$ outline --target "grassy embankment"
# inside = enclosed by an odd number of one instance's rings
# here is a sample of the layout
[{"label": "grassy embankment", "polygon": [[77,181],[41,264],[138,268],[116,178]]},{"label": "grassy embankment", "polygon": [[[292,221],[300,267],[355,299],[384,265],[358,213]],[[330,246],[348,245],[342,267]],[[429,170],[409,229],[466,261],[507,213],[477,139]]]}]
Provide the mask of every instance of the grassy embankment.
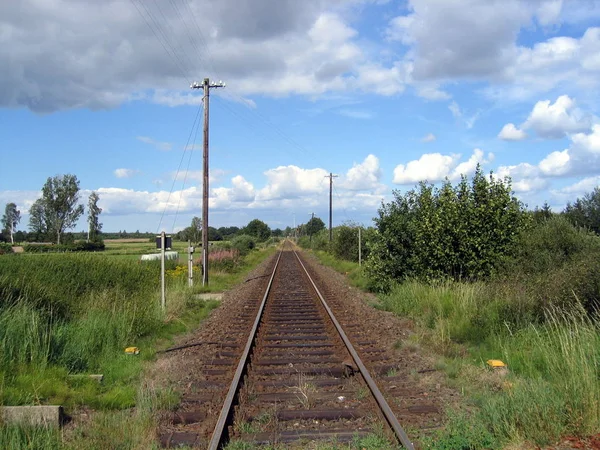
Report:
[{"label": "grassy embankment", "polygon": [[[600,324],[593,304],[599,300],[600,242],[598,238],[556,221],[537,228],[526,240],[518,255],[506,261],[505,269],[490,281],[471,283],[441,282],[433,285],[410,280],[394,286],[389,294],[379,296],[382,308],[413,319],[418,326],[411,345],[422,345],[439,354],[438,369],[445,370],[453,384],[465,394],[464,409],[449,412],[446,427],[425,445],[429,448],[450,449],[502,448],[508,445],[546,445],[568,435],[585,436],[600,432]],[[335,261],[328,253],[315,252],[321,261],[348,275],[357,287],[365,287],[365,279],[356,263]],[[508,364],[509,373],[505,376],[493,372],[484,365],[487,359],[500,359]]]},{"label": "grassy embankment", "polygon": [[[176,403],[177,397],[171,392],[158,392],[143,379],[143,367],[154,359],[157,349],[168,345],[174,335],[194,329],[217,303],[196,300],[185,284],[186,280],[174,266],[168,279],[167,310],[164,314],[159,308],[158,283],[158,264],[136,262],[107,254],[6,255],[0,258],[0,405],[62,404],[69,413],[85,407],[96,411],[86,429],[76,428],[68,433],[24,429],[4,426],[0,428],[0,448],[128,448],[132,447],[149,448],[153,439],[154,411]],[[254,251],[227,273],[214,274],[223,286],[230,286],[245,276],[249,269],[271,254],[272,250]],[[125,355],[125,346],[138,346],[142,351],[138,356]],[[104,374],[103,383],[89,379],[86,374]]]}]

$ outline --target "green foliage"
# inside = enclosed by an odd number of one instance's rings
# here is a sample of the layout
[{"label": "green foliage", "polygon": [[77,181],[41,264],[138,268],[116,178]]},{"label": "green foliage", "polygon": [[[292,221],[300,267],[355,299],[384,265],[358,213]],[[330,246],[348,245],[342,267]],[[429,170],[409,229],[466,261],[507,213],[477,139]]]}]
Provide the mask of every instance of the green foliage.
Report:
[{"label": "green foliage", "polygon": [[5,212],[1,220],[2,228],[10,238],[12,243],[14,243],[13,236],[16,227],[20,221],[21,217],[21,214],[17,207],[15,203],[7,203],[5,207]]},{"label": "green foliage", "polygon": [[60,244],[62,234],[67,230],[75,226],[79,218],[84,212],[83,205],[79,205],[79,181],[75,175],[68,174],[49,177],[42,188],[42,198],[43,214],[49,231],[55,235],[57,239],[55,243]]},{"label": "green foliage", "polygon": [[40,450],[56,450],[63,449],[61,433],[60,430],[44,427],[0,426],[0,448],[5,449]]},{"label": "green foliage", "polygon": [[252,250],[256,247],[255,237],[247,235],[239,235],[234,238],[231,242],[231,246],[238,251],[241,256],[245,256]]},{"label": "green foliage", "polygon": [[590,313],[600,305],[600,238],[584,229],[575,227],[565,217],[555,216],[535,225],[521,234],[513,255],[505,258],[499,271],[500,278],[508,280],[537,302],[537,314],[542,317],[545,309],[551,306],[570,309],[584,306]]},{"label": "green foliage", "polygon": [[[359,258],[358,246],[359,238],[359,225],[349,222],[333,229],[333,238],[331,250],[336,257],[350,261],[358,262]],[[361,252],[362,260],[365,261],[369,253],[369,243],[374,239],[375,231],[373,228],[361,228]]]},{"label": "green foliage", "polygon": [[0,255],[7,254],[11,254],[13,253],[12,246],[11,244],[5,243],[0,243]]},{"label": "green foliage", "polygon": [[325,223],[318,217],[312,217],[303,227],[303,232],[308,235],[311,236],[315,235],[321,231],[325,229]]},{"label": "green foliage", "polygon": [[478,167],[470,185],[464,177],[455,188],[447,180],[440,189],[424,183],[403,195],[395,190],[393,202],[382,205],[375,220],[377,232],[371,245],[367,268],[376,288],[385,291],[390,289],[391,282],[411,278],[430,280],[450,278],[455,279],[480,279],[488,277],[493,273],[502,256],[514,250],[518,235],[529,223],[521,203],[511,195],[510,182],[495,179],[492,175],[487,179]]},{"label": "green foliage", "polygon": [[582,198],[578,198],[574,203],[568,203],[563,213],[575,226],[588,228],[597,234],[600,234],[600,187],[597,187],[590,193],[585,194]]},{"label": "green foliage", "polygon": [[258,219],[254,219],[246,225],[241,232],[245,235],[251,236],[255,238],[258,242],[266,241],[271,235],[271,230],[267,224]]},{"label": "green foliage", "polygon": [[103,209],[98,206],[99,196],[94,190],[90,195],[88,201],[88,237],[90,241],[95,241],[99,239],[99,235],[102,229],[102,225],[99,221],[99,216]]},{"label": "green foliage", "polygon": [[433,437],[425,438],[422,444],[424,448],[435,450],[470,450],[491,449],[502,448],[487,427],[486,423],[478,416],[473,415],[469,416],[463,412],[456,412],[450,411],[444,429],[437,431]]},{"label": "green foliage", "polygon": [[105,245],[102,239],[88,242],[82,241],[66,244],[29,244],[24,246],[24,251],[28,253],[53,253],[76,252],[91,252],[102,251],[105,249]]}]

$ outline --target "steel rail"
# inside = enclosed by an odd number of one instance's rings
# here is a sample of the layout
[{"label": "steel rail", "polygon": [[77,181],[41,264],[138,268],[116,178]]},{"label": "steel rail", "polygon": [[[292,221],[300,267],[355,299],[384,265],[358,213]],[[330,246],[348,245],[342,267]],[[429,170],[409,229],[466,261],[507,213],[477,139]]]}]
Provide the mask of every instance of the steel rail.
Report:
[{"label": "steel rail", "polygon": [[278,257],[256,317],[248,339],[228,392],[210,441],[208,448],[210,450],[218,450],[222,443],[223,433],[226,424],[232,409],[233,401],[238,390],[240,381],[247,363],[264,309],[277,269],[280,260],[283,252],[283,246]]},{"label": "steel rail", "polygon": [[340,325],[309,273],[296,251],[292,250],[295,255],[328,314],[335,326],[339,334],[351,355],[359,370],[369,387],[388,423],[403,446],[410,450],[414,450],[413,444],[402,427],[364,364],[360,358],[354,347]]}]

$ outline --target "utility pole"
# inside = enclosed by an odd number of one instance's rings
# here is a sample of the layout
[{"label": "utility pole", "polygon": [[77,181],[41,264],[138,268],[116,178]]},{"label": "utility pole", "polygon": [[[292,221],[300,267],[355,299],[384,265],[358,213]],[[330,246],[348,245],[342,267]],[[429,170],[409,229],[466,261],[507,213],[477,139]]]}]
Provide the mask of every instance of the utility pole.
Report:
[{"label": "utility pole", "polygon": [[362,264],[362,257],[361,238],[361,226],[359,226],[358,231],[358,250],[359,268]]},{"label": "utility pole", "polygon": [[311,227],[308,229],[310,230],[309,239],[310,245],[312,246],[312,223],[314,219],[314,212],[313,212],[309,214],[311,214],[311,221],[309,222],[311,225]]},{"label": "utility pole", "polygon": [[214,83],[210,83],[209,78],[204,78],[202,85],[196,82],[189,86],[193,89],[198,89],[202,88],[204,94],[203,98],[204,120],[203,133],[204,137],[203,144],[203,194],[202,217],[202,256],[203,278],[202,282],[203,286],[208,284],[208,228],[209,178],[209,96],[211,88],[216,88],[225,87],[224,82]]},{"label": "utility pole", "polygon": [[333,241],[332,240],[332,198],[333,182],[333,178],[339,177],[337,175],[333,175],[332,173],[325,177],[330,179],[329,198],[329,242]]},{"label": "utility pole", "polygon": [[166,239],[166,235],[164,231],[162,231],[160,236],[161,258],[161,307],[164,314],[166,307],[165,281],[165,255]]}]

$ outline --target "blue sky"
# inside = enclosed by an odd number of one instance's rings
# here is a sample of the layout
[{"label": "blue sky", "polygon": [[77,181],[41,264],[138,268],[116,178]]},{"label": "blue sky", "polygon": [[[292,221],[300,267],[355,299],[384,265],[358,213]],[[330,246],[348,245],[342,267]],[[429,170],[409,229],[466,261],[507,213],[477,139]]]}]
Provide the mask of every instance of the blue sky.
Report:
[{"label": "blue sky", "polygon": [[[211,92],[211,226],[243,225],[257,217],[277,228],[306,221],[312,212],[327,220],[329,171],[339,175],[334,182],[334,224],[350,220],[369,224],[382,200],[390,200],[393,189],[407,190],[423,179],[434,183],[471,174],[478,163],[502,177],[511,176],[516,195],[531,207],[547,202],[556,210],[600,184],[600,126],[598,106],[600,81],[600,1],[522,0],[328,0],[173,0],[168,2],[57,0],[27,0],[0,4],[0,67],[0,107],[0,203],[16,202],[23,215],[19,229],[27,229],[27,211],[49,175],[72,173],[80,180],[83,203],[92,190],[99,192],[104,230],[176,231],[201,214],[202,131],[193,128],[201,104],[201,92],[189,90],[189,84],[206,76],[226,82],[228,87]],[[84,217],[76,230],[86,228]]]}]

